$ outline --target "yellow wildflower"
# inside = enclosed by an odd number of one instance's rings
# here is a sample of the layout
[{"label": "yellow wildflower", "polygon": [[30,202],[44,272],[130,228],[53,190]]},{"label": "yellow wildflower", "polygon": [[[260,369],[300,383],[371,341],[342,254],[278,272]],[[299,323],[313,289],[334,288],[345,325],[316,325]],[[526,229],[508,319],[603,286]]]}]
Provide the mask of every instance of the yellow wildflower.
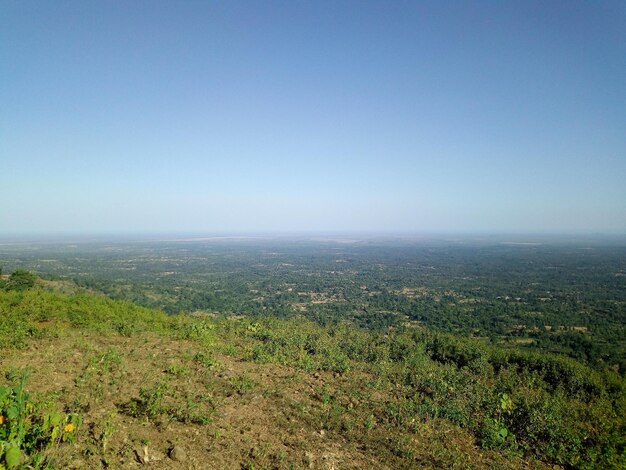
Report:
[{"label": "yellow wildflower", "polygon": [[0,416],[0,425],[4,423],[5,421],[5,417],[1,415]]},{"label": "yellow wildflower", "polygon": [[69,423],[64,426],[64,432],[66,432],[68,433],[73,431],[74,429],[74,424],[70,423]]}]

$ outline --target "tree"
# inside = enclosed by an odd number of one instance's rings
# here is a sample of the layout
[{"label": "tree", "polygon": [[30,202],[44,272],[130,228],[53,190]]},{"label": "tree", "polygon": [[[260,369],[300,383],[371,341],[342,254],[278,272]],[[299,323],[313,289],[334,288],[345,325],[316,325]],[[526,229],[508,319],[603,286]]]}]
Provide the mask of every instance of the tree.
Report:
[{"label": "tree", "polygon": [[33,273],[29,271],[21,269],[18,269],[10,275],[9,280],[6,282],[5,287],[8,290],[25,290],[34,286],[37,276]]}]

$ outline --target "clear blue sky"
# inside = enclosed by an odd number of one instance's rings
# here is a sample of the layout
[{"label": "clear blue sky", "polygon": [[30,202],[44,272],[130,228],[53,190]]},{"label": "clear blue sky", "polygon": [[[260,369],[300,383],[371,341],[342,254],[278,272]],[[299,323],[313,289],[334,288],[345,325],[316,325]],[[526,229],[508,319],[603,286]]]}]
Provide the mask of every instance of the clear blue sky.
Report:
[{"label": "clear blue sky", "polygon": [[413,232],[626,233],[626,1],[596,1],[407,1],[245,1],[0,1],[0,233],[88,233],[191,232],[224,233],[326,231]]}]

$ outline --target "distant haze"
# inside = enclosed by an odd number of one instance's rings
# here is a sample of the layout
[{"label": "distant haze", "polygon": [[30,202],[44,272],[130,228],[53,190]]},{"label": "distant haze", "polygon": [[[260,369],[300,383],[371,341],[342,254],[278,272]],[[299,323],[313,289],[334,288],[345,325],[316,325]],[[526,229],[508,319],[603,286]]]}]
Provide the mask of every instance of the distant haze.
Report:
[{"label": "distant haze", "polygon": [[622,1],[427,2],[382,1],[248,2],[164,2],[4,1],[0,3],[0,236],[25,233],[296,233],[301,232],[626,234],[626,2]]}]

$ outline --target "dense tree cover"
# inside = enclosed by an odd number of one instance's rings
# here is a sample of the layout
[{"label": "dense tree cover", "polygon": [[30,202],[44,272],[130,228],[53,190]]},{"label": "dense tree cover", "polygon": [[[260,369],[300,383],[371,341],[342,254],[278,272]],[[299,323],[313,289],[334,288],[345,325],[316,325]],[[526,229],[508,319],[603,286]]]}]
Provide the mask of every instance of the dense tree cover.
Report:
[{"label": "dense tree cover", "polygon": [[479,243],[378,241],[354,242],[292,240],[217,241],[19,246],[0,246],[0,257],[10,269],[32,269],[52,279],[71,279],[86,288],[171,313],[200,310],[221,313],[287,317],[303,315],[323,325],[349,320],[367,329],[383,329],[411,324],[422,324],[436,330],[475,337],[493,344],[561,353],[585,361],[598,367],[617,367],[623,375],[626,370],[626,247],[618,243],[545,241],[540,244],[520,245],[488,241]]},{"label": "dense tree cover", "polygon": [[22,269],[18,269],[12,273],[9,277],[7,281],[2,281],[1,287],[7,290],[23,290],[28,289],[34,286],[37,278],[35,274],[27,270]]},{"label": "dense tree cover", "polygon": [[350,394],[359,400],[358,410],[340,407],[342,424],[337,430],[349,434],[349,422],[362,414],[393,432],[408,434],[425,419],[445,420],[472,432],[483,448],[500,450],[570,467],[621,468],[626,464],[626,383],[620,375],[608,369],[599,372],[573,359],[547,353],[509,349],[418,327],[369,332],[344,322],[324,327],[300,317],[286,320],[268,316],[260,318],[248,317],[168,316],[161,312],[91,294],[67,295],[36,288],[0,292],[0,348],[19,348],[38,338],[63,336],[65,329],[72,328],[132,336],[145,331],[156,331],[182,339],[200,342],[210,349],[219,345],[244,360],[262,363],[273,362],[310,372],[325,371],[352,378]]}]

